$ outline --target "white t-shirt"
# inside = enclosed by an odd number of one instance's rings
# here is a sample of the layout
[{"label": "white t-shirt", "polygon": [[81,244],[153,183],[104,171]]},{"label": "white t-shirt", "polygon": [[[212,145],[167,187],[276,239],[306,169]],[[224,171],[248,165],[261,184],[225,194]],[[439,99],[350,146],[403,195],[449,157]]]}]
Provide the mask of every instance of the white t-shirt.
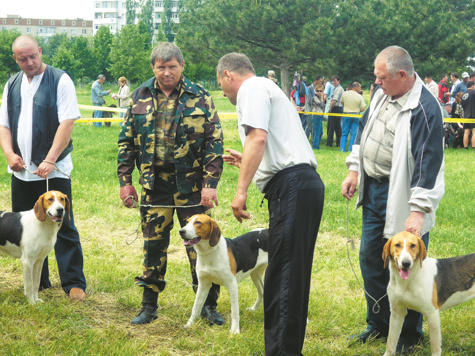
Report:
[{"label": "white t-shirt", "polygon": [[[21,86],[21,93],[22,97],[21,104],[21,110],[18,125],[18,134],[17,141],[24,162],[28,169],[20,172],[14,172],[8,167],[8,172],[13,174],[19,179],[26,181],[36,181],[44,179],[29,172],[36,172],[37,166],[31,160],[33,125],[33,100],[44,74],[44,72],[32,79],[31,84],[28,80],[27,76],[23,74]],[[75,88],[73,82],[67,74],[63,74],[58,83],[57,96],[57,103],[59,123],[69,119],[78,119],[81,117],[77,102]],[[68,155],[63,159],[55,164],[60,171],[54,170],[47,178],[69,178],[62,173],[70,175],[73,168],[71,157],[72,156]],[[0,110],[0,125],[9,128],[7,104],[8,93],[9,89],[7,84],[4,89],[2,103]]]},{"label": "white t-shirt", "polygon": [[293,105],[280,88],[267,78],[253,77],[244,81],[239,90],[237,97],[236,109],[238,116],[238,127],[243,147],[246,140],[246,128],[250,127],[265,130],[268,136],[263,158],[253,180],[258,189],[263,192],[266,185],[275,174],[284,169],[299,164],[308,164],[317,169],[317,162],[312,149],[302,127],[300,118]]}]

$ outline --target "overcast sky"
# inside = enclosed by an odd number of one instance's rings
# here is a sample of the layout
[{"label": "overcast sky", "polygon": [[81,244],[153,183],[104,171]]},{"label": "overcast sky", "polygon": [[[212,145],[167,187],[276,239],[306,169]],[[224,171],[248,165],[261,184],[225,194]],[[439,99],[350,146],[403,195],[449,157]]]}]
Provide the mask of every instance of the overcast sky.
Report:
[{"label": "overcast sky", "polygon": [[0,11],[0,17],[7,17],[7,15],[19,15],[23,18],[56,19],[72,19],[81,18],[85,20],[93,20],[94,8],[94,0],[19,0],[1,0]]}]

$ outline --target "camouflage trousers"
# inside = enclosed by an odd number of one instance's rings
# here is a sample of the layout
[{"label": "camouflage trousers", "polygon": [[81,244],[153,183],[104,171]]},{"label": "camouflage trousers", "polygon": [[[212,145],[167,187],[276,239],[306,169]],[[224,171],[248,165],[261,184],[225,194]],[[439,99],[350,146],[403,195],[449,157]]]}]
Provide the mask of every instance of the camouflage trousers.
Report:
[{"label": "camouflage trousers", "polygon": [[[154,189],[152,190],[142,189],[141,200],[141,208],[142,230],[144,241],[143,253],[144,257],[144,272],[142,276],[135,278],[135,284],[144,287],[150,288],[156,292],[161,292],[165,289],[166,283],[165,276],[167,268],[167,253],[170,241],[170,233],[174,225],[173,217],[175,210],[181,227],[185,226],[188,218],[194,215],[203,213],[210,215],[211,209],[201,206],[192,206],[200,203],[202,193],[198,190],[190,194],[182,194],[178,192],[174,173],[157,172]],[[190,263],[193,289],[196,294],[198,283],[196,271],[196,262],[197,256],[193,247],[186,247],[186,252]],[[220,290],[219,285],[213,284],[206,301],[205,305],[216,305]],[[169,206],[185,206],[191,204],[191,208],[175,208]],[[168,207],[148,207],[143,205],[164,206]]]}]

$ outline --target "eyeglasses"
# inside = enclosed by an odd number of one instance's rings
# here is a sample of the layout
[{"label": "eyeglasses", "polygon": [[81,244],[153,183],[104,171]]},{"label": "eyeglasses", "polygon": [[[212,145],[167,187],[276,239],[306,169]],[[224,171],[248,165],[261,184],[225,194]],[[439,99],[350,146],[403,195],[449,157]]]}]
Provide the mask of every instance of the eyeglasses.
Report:
[{"label": "eyeglasses", "polygon": [[315,92],[324,92],[322,90],[318,90]]}]

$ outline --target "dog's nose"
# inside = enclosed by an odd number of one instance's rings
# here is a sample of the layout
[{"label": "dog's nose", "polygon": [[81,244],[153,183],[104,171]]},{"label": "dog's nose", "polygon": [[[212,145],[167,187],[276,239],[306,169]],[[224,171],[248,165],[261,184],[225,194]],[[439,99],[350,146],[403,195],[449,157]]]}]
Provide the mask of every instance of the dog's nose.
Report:
[{"label": "dog's nose", "polygon": [[58,207],[57,209],[57,213],[62,216],[64,212],[64,208],[62,207]]},{"label": "dog's nose", "polygon": [[184,228],[181,228],[179,231],[180,236],[183,238],[186,236],[186,232]]},{"label": "dog's nose", "polygon": [[402,261],[402,267],[403,269],[407,269],[410,268],[411,264],[411,261],[407,260],[403,260],[405,261]]}]

